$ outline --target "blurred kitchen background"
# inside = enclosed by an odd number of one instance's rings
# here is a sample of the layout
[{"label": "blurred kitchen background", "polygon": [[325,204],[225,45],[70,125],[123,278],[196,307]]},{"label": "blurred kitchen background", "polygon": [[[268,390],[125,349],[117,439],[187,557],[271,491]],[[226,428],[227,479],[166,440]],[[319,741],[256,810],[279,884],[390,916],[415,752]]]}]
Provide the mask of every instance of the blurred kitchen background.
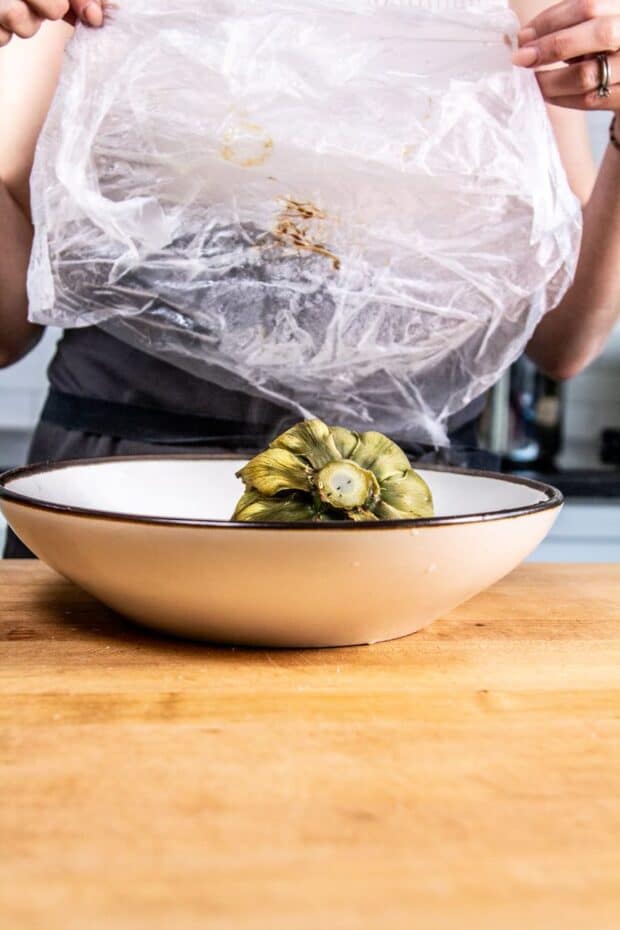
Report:
[{"label": "blurred kitchen background", "polygon": [[[620,324],[602,357],[580,376],[561,386],[544,377],[525,359],[516,364],[490,396],[482,424],[485,444],[501,454],[505,470],[542,478],[558,486],[566,494],[567,504],[554,529],[532,558],[541,561],[620,561]],[[50,329],[35,350],[18,364],[0,372],[0,470],[23,463],[31,433],[44,400],[46,388],[45,371],[59,333]],[[590,115],[591,135],[596,154],[600,159],[607,143],[609,114],[602,113]],[[0,522],[0,544],[4,534],[4,527]]]}]

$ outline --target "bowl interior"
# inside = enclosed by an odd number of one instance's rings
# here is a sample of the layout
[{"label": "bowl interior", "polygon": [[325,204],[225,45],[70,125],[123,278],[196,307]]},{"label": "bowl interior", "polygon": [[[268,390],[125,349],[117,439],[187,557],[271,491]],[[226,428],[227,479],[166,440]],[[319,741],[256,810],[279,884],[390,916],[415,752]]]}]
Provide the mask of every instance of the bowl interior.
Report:
[{"label": "bowl interior", "polygon": [[[110,513],[148,517],[191,520],[229,520],[243,485],[234,475],[243,463],[241,459],[227,459],[146,457],[45,466],[7,477],[2,482],[6,490],[37,502]],[[554,490],[541,484],[493,474],[419,468],[419,473],[428,483],[433,493],[437,518],[493,514],[548,504],[554,500]]]}]

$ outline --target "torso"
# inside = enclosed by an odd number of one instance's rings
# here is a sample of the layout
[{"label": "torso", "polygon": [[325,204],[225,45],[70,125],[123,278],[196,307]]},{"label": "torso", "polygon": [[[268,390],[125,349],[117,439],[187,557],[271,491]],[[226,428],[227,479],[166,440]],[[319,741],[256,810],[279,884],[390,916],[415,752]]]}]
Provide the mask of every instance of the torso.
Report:
[{"label": "torso", "polygon": [[[96,327],[65,330],[48,370],[50,385],[57,390],[78,396],[160,409],[175,413],[217,418],[246,424],[273,424],[274,428],[291,417],[291,412],[265,399],[241,392],[222,388],[128,345]],[[480,397],[450,419],[448,430],[452,432],[478,417],[484,406],[484,397]]]},{"label": "torso", "polygon": [[175,413],[215,417],[247,424],[277,422],[288,412],[266,400],[237,391],[223,389],[214,383],[206,381],[124,343],[96,327],[88,327],[81,329],[69,329],[64,332],[48,370],[50,385],[60,391],[78,396],[162,409]]}]

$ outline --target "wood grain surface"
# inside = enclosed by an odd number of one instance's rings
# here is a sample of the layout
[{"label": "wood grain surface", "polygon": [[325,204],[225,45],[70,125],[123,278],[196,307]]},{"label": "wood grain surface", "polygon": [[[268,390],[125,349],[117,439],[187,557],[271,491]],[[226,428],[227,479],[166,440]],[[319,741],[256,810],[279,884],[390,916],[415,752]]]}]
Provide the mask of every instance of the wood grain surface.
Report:
[{"label": "wood grain surface", "polygon": [[422,633],[396,642],[354,649],[285,652],[214,649],[155,636],[131,626],[38,563],[0,562],[1,885],[0,918],[6,930],[194,930],[453,930],[617,930],[620,926],[620,566],[529,565]]}]

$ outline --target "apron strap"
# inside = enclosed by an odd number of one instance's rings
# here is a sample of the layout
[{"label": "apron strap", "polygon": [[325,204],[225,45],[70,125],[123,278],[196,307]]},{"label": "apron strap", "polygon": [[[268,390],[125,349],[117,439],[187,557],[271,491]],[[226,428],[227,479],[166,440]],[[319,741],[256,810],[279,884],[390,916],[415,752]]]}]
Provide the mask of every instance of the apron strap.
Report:
[{"label": "apron strap", "polygon": [[50,388],[41,416],[42,421],[60,426],[65,429],[138,442],[158,444],[201,445],[207,444],[257,447],[267,445],[273,436],[274,424],[249,424],[205,416],[189,415],[159,408],[151,408],[70,394]]},{"label": "apron strap", "polygon": [[[189,415],[159,408],[151,408],[70,394],[51,388],[41,415],[42,421],[54,424],[67,430],[156,445],[177,445],[185,447],[211,445],[230,448],[264,449],[274,437],[280,424],[251,424],[206,416]],[[450,435],[451,445],[445,449],[433,449],[423,445],[406,447],[405,451],[413,462],[439,464],[496,471],[500,471],[500,457],[478,448],[475,421],[463,425]]]}]

